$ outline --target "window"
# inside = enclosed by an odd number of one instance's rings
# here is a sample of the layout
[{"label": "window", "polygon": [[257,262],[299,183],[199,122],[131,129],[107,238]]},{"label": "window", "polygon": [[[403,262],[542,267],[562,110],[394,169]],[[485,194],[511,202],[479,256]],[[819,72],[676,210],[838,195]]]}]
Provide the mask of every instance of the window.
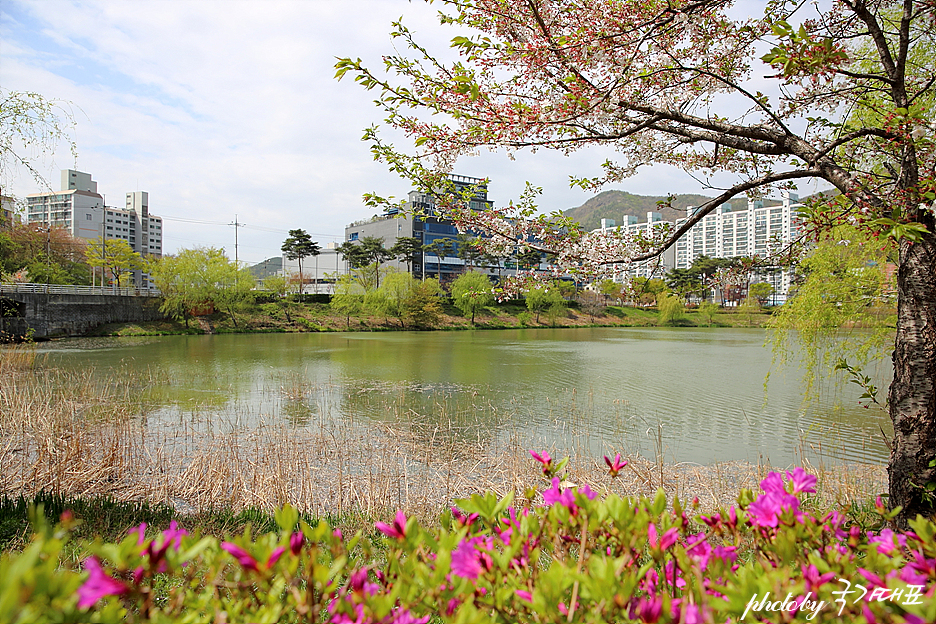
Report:
[{"label": "window", "polygon": [[86,220],[91,221],[92,219],[92,215],[89,213],[87,213],[86,216]]}]

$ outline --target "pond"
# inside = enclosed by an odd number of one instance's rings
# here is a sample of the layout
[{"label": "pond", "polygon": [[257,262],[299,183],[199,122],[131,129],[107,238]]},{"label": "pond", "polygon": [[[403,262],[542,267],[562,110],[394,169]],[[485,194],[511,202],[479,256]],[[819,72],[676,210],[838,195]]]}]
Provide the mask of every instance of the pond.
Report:
[{"label": "pond", "polygon": [[[38,346],[52,366],[122,372],[148,379],[141,425],[147,428],[183,427],[190,432],[209,434],[276,424],[298,427],[342,427],[344,423],[417,425],[429,444],[443,445],[453,435],[486,449],[512,441],[526,446],[597,455],[613,453],[703,464],[734,460],[778,466],[844,462],[886,463],[888,453],[881,429],[891,435],[886,413],[858,406],[856,388],[824,388],[816,399],[804,403],[800,370],[773,368],[763,329],[578,328],[486,331],[262,334],[61,340]],[[885,367],[876,373],[885,388],[890,371]]]}]

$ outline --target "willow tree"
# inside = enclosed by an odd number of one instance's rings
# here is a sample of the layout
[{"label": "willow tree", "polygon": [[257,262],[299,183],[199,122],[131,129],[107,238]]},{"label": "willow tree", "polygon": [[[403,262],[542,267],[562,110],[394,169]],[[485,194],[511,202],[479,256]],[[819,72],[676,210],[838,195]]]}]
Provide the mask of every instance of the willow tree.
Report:
[{"label": "willow tree", "polygon": [[375,127],[365,133],[376,155],[442,199],[439,188],[459,157],[486,148],[572,151],[598,145],[613,146],[618,156],[593,177],[573,178],[573,182],[592,190],[628,177],[645,165],[662,163],[679,167],[695,176],[714,174],[733,180],[680,227],[654,240],[631,239],[619,234],[591,234],[557,216],[536,216],[529,193],[516,204],[494,210],[472,211],[462,202],[449,202],[448,214],[460,228],[483,234],[494,251],[519,243],[553,255],[557,264],[596,274],[609,264],[647,259],[665,249],[718,206],[738,195],[760,195],[804,181],[825,181],[840,191],[843,199],[812,207],[805,230],[812,234],[844,221],[899,242],[898,316],[889,409],[896,431],[889,468],[891,505],[903,505],[903,518],[936,509],[925,485],[936,481],[936,244],[933,126],[926,122],[934,87],[931,57],[914,53],[921,46],[931,48],[936,28],[933,0],[831,0],[816,4],[785,0],[766,1],[763,17],[738,20],[729,15],[731,0],[446,0],[441,23],[461,29],[451,41],[459,58],[449,63],[420,44],[400,21],[391,30],[403,52],[384,58],[383,71],[371,71],[361,60],[340,59],[338,77],[351,73],[361,85],[378,93],[376,103],[387,112],[386,123],[411,137],[416,152],[397,149],[383,140]]}]

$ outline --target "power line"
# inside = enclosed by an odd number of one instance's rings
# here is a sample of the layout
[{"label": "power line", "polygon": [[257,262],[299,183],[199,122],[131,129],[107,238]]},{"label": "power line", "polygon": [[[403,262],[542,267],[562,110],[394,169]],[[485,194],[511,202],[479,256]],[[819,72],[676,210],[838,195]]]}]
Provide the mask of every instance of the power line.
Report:
[{"label": "power line", "polygon": [[[162,220],[208,225],[229,226],[233,223],[194,219],[170,216],[165,215],[161,215]],[[240,224],[240,227],[261,231],[276,233],[288,234],[288,230],[252,225]],[[312,236],[324,238],[343,238],[343,234],[339,235],[322,233],[317,233],[311,232]]]}]

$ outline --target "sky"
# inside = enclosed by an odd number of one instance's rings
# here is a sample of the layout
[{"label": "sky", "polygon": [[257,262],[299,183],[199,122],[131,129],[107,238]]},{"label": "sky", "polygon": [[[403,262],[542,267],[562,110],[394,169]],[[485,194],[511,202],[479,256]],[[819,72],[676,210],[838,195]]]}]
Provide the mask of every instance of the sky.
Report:
[{"label": "sky", "polygon": [[[289,229],[304,228],[323,246],[342,240],[345,225],[376,213],[362,202],[364,192],[405,197],[410,185],[374,160],[362,136],[364,129],[381,121],[382,114],[373,104],[374,94],[357,86],[350,78],[334,80],[336,57],[361,58],[368,67],[379,67],[382,55],[395,53],[389,33],[392,21],[401,17],[427,48],[445,53],[456,30],[438,25],[436,6],[402,0],[30,0],[4,0],[0,5],[0,87],[5,91],[30,91],[72,103],[79,159],[75,162],[65,147],[38,163],[41,171],[57,191],[61,169],[74,168],[92,175],[108,206],[122,206],[127,191],[148,191],[151,212],[164,218],[164,254],[197,246],[222,247],[233,258],[236,228],[238,260],[252,264],[277,255]],[[519,197],[527,181],[544,189],[539,206],[547,212],[579,206],[595,194],[569,188],[569,173],[596,176],[611,150],[586,150],[569,157],[545,151],[518,154],[515,160],[491,153],[460,159],[454,173],[490,178],[489,197],[499,206]],[[653,167],[611,188],[647,195],[703,191],[699,183],[673,168]],[[5,191],[20,196],[45,190],[21,172]]]}]

